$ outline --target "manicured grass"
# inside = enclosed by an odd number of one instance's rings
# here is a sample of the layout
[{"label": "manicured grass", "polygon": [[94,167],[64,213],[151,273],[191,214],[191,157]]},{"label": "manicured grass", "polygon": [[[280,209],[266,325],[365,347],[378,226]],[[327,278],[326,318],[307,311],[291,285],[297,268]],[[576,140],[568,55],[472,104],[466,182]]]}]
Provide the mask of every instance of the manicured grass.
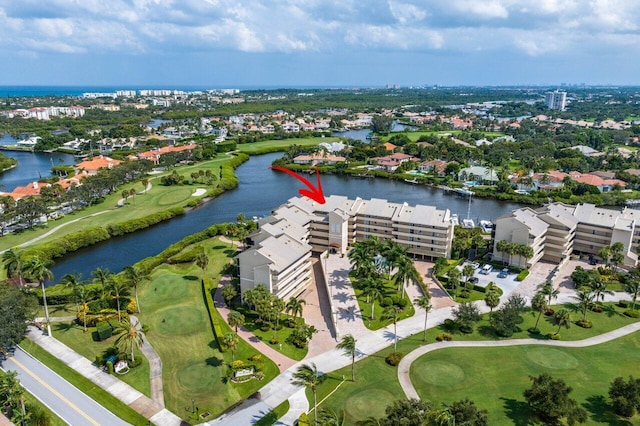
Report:
[{"label": "manicured grass", "polygon": [[[393,351],[393,344],[381,351],[355,363],[356,383],[350,381],[351,365],[327,374],[327,380],[318,387],[318,402],[323,399],[332,392],[341,381],[343,377],[347,378],[344,384],[320,406],[330,408],[337,412],[344,411],[346,418],[345,424],[351,425],[370,416],[379,417],[384,416],[384,408],[395,399],[405,398],[397,379],[397,369],[388,365],[384,358]],[[636,321],[620,315],[622,309],[616,308],[616,314],[611,316],[605,312],[599,314],[591,313],[587,317],[593,321],[593,329],[584,329],[575,325],[561,331],[562,340],[578,340],[604,333]],[[442,325],[428,330],[426,342],[422,340],[423,332],[398,341],[398,351],[405,355],[424,344],[436,342],[435,337],[445,329]],[[493,340],[489,332],[481,327],[487,324],[488,313],[473,334],[453,334],[454,340]],[[523,331],[515,334],[513,338],[532,338],[526,330],[535,323],[535,318],[529,313],[524,315],[524,323],[520,325]],[[470,366],[489,364],[500,370],[500,362],[494,362],[495,357],[489,356],[474,355]],[[544,316],[539,327],[544,333],[557,330],[551,324],[546,323]],[[635,351],[640,355],[640,336],[636,333]],[[633,368],[629,368],[623,375],[633,374]],[[468,393],[467,396],[479,402],[474,394]],[[450,402],[461,399],[452,397],[445,401]],[[513,424],[512,422],[500,423],[490,422],[490,424]],[[453,368],[449,373],[454,376],[457,370]],[[580,319],[579,315],[573,314],[574,320]],[[614,346],[618,344],[618,340],[608,344]],[[610,358],[608,362],[617,360],[621,358]],[[468,348],[471,354],[476,348]],[[431,398],[435,402],[441,402],[439,399]],[[500,395],[494,394],[497,400]],[[484,392],[481,385],[480,392]],[[501,348],[494,351],[500,352]],[[477,330],[483,329],[483,333]],[[558,306],[553,307],[557,310]]]},{"label": "manicured grass", "polygon": [[[288,315],[282,315],[280,319],[280,324],[282,328],[276,332],[276,336],[280,343],[278,344],[271,344],[270,341],[274,336],[274,329],[272,326],[269,331],[262,331],[260,327],[253,322],[258,319],[257,313],[243,306],[237,306],[232,308],[242,313],[245,317],[245,322],[244,326],[249,330],[256,335],[256,337],[277,351],[292,359],[301,360],[307,355],[308,348],[301,349],[286,341],[294,330],[286,325],[286,318],[293,318]],[[304,324],[303,318],[298,318],[296,321],[297,324]]]},{"label": "manicured grass", "polygon": [[[448,130],[446,131],[423,131],[403,132],[405,131],[398,132],[394,132],[390,133],[388,137],[382,137],[380,140],[387,141],[393,136],[397,134],[406,134],[411,141],[415,142],[422,136],[429,136],[433,135],[441,137],[448,135],[455,136],[463,132],[460,130]],[[489,137],[493,138],[497,137],[504,136],[504,133],[500,132],[482,132],[484,137]]]},{"label": "manicured grass", "polygon": [[[264,361],[265,380],[260,382],[253,380],[243,384],[226,383],[227,362],[231,362],[231,353],[221,353],[215,339],[203,297],[201,281],[202,271],[193,264],[163,265],[154,270],[151,281],[138,290],[142,311],[138,318],[151,327],[146,337],[163,360],[163,382],[166,407],[188,421],[193,399],[201,412],[208,411],[213,416],[204,420],[208,420],[218,415],[230,406],[248,396],[277,374],[277,367],[269,360]],[[209,258],[209,263],[206,272],[207,276],[218,277],[223,267],[227,265],[234,252],[227,244],[223,244],[216,238],[202,243]],[[258,353],[242,340],[235,352],[235,359],[245,360]]]},{"label": "manicured grass", "polygon": [[[218,178],[220,167],[232,157],[226,154],[216,159],[176,168],[161,174],[147,176],[153,188],[148,192],[129,198],[123,208],[115,208],[123,190],[134,189],[139,192],[143,190],[142,184],[138,181],[126,184],[119,188],[113,193],[106,196],[104,202],[74,212],[40,227],[18,233],[7,234],[0,240],[0,250],[15,247],[43,234],[57,226],[79,218],[83,219],[68,226],[62,227],[52,234],[40,240],[38,244],[50,241],[70,233],[98,226],[103,226],[132,219],[138,218],[166,210],[171,207],[182,206],[191,199],[191,194],[198,188],[208,188],[205,184],[198,183],[182,186],[164,186],[160,184],[161,177],[174,171],[176,171],[191,181],[190,174],[201,170],[209,170]],[[107,212],[91,217],[87,216],[104,211]],[[213,188],[220,182],[214,181]],[[0,273],[3,277],[5,273],[3,269]]]},{"label": "manicured grass", "polygon": [[288,399],[276,407],[262,418],[255,423],[254,422],[254,426],[270,426],[272,425],[289,411],[290,405]]},{"label": "manicured grass", "polygon": [[[57,339],[92,362],[94,362],[97,356],[101,356],[110,348],[114,346],[116,338],[113,336],[104,341],[98,341],[94,340],[95,327],[88,327],[87,333],[83,333],[83,327],[74,322],[52,323],[52,334]],[[138,349],[134,349],[134,355],[136,359],[142,359],[142,363],[135,368],[131,368],[127,374],[120,375],[116,375],[116,377],[146,395],[150,397],[150,378],[149,380],[150,369],[148,361]],[[117,319],[111,322],[117,324]]]},{"label": "manicured grass", "polygon": [[[556,379],[562,379],[573,388],[572,397],[589,412],[588,424],[627,424],[618,419],[609,411],[607,389],[615,377],[637,373],[637,366],[640,361],[640,334],[636,333],[609,343],[585,348],[556,348],[531,346],[496,348],[452,348],[440,350],[424,355],[414,362],[411,368],[411,379],[421,398],[440,403],[449,403],[468,397],[475,401],[478,406],[487,409],[489,414],[489,424],[527,424],[530,415],[523,396],[523,391],[531,386],[530,376],[547,373]],[[640,415],[630,420],[634,424],[640,421]]]},{"label": "manicured grass", "polygon": [[[380,301],[376,299],[374,309],[374,319],[371,319],[371,300],[367,303],[366,298],[363,294],[362,290],[358,289],[357,280],[353,276],[349,276],[352,281],[359,306],[362,313],[363,319],[366,318],[364,322],[366,327],[372,330],[377,330],[386,326],[392,324],[392,320],[388,320],[382,319],[383,313],[385,308],[381,306]],[[404,298],[407,302],[406,307],[399,312],[398,321],[412,316],[416,313],[412,303],[406,292]],[[389,298],[400,295],[393,280],[389,280],[383,279],[385,290],[383,298]]]},{"label": "manicured grass", "polygon": [[[69,304],[55,305],[48,305],[48,308],[50,317],[56,317],[75,316],[77,312],[77,308],[75,303],[67,303]],[[39,317],[45,317],[44,306],[38,305],[36,316]],[[49,296],[49,291],[47,291],[47,295]]]},{"label": "manicured grass", "polygon": [[318,145],[319,143],[324,142],[330,143],[339,140],[335,137],[310,137],[306,138],[296,138],[277,140],[270,140],[250,143],[242,144],[238,144],[237,148],[240,152],[244,152],[248,154],[257,154],[263,152],[275,152],[278,150],[283,150],[291,145],[310,146]]},{"label": "manicured grass", "polygon": [[148,425],[147,419],[95,384],[82,376],[74,370],[30,340],[25,338],[20,344],[21,347],[79,389],[88,396],[122,419],[135,425]]}]

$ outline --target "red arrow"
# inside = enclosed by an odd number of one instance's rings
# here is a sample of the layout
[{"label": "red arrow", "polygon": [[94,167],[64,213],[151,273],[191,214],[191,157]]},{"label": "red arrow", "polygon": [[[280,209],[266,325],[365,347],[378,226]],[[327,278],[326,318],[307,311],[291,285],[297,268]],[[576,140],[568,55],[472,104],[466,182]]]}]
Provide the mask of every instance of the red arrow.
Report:
[{"label": "red arrow", "polygon": [[300,188],[299,192],[301,195],[306,196],[319,203],[320,204],[325,204],[326,202],[323,192],[320,177],[319,170],[316,166],[317,185],[317,189],[310,181],[296,173],[290,170],[280,166],[271,166],[270,169],[284,172],[294,177],[299,180],[309,188],[309,189]]}]

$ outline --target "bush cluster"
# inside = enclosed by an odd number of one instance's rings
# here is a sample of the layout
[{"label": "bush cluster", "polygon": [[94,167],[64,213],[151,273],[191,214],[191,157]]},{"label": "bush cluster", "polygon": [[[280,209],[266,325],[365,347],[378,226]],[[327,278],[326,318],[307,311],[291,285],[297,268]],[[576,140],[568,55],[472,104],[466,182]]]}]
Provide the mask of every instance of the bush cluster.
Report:
[{"label": "bush cluster", "polygon": [[516,281],[521,282],[519,281],[523,281],[529,274],[529,271],[525,269],[526,270],[522,270],[516,277]]},{"label": "bush cluster", "polygon": [[560,340],[560,335],[561,334],[557,333],[549,332],[551,333],[547,333],[547,337],[552,340]]},{"label": "bush cluster", "polygon": [[624,311],[624,315],[625,315],[632,318],[640,318],[640,310],[639,310],[628,309]]},{"label": "bush cluster", "polygon": [[385,359],[388,364],[392,366],[397,366],[400,362],[403,357],[403,353],[399,352],[391,352]]},{"label": "bush cluster", "polygon": [[436,337],[436,341],[440,342],[445,341],[452,341],[453,339],[453,338],[452,334],[444,332],[440,332]]},{"label": "bush cluster", "polygon": [[168,263],[172,264],[183,263],[193,263],[198,255],[203,252],[201,247],[194,247],[190,249],[173,256],[168,259]]}]

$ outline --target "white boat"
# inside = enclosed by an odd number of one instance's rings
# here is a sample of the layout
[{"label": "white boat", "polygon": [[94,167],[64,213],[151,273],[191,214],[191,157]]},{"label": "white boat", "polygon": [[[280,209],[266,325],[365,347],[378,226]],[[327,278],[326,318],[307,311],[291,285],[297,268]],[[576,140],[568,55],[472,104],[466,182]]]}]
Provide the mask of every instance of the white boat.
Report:
[{"label": "white boat", "polygon": [[472,219],[463,219],[462,224],[463,227],[466,228],[473,228],[475,227],[475,223],[474,222]]},{"label": "white boat", "polygon": [[417,184],[418,182],[417,178],[415,178],[411,180],[409,179],[405,179],[403,180],[407,183],[413,184]]},{"label": "white boat", "polygon": [[491,233],[493,229],[494,226],[492,222],[487,220],[480,220],[479,224],[483,231],[483,232],[487,233]]},{"label": "white boat", "polygon": [[456,193],[463,196],[472,196],[476,193],[470,190],[466,187],[462,187],[464,188],[459,188],[455,190]]},{"label": "white boat", "polygon": [[451,223],[455,226],[457,226],[459,225],[459,221],[458,216],[457,214],[452,214],[450,218]]}]

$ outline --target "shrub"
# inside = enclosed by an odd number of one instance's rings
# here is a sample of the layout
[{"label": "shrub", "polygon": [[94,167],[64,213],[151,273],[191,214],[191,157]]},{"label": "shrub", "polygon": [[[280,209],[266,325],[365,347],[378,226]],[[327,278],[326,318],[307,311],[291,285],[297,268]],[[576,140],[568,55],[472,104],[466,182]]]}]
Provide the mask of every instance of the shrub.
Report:
[{"label": "shrub", "polygon": [[265,323],[260,327],[261,331],[266,332],[268,332],[269,331],[271,327],[270,324],[266,323]]},{"label": "shrub", "polygon": [[113,329],[112,328],[110,323],[105,321],[103,321],[96,324],[96,329],[98,340],[102,341],[107,339],[112,336]]},{"label": "shrub", "polygon": [[583,328],[592,328],[592,322],[589,320],[578,320],[575,324]]},{"label": "shrub", "polygon": [[128,360],[127,361],[128,365],[130,368],[134,368],[141,365],[143,361],[142,360],[142,356],[138,356],[138,357],[133,360],[134,361]]},{"label": "shrub", "polygon": [[459,326],[460,333],[461,332],[465,334],[469,334],[473,333],[474,328],[473,325],[465,323],[464,323]]},{"label": "shrub", "polygon": [[526,270],[522,270],[516,277],[516,281],[522,281],[529,275],[529,271],[525,269]]},{"label": "shrub", "polygon": [[625,300],[620,300],[617,305],[622,308],[626,308],[625,309],[629,306],[629,302]]},{"label": "shrub", "polygon": [[393,299],[393,305],[397,306],[398,308],[403,309],[408,305],[408,303],[407,299],[403,298],[402,295],[395,295],[397,296],[393,296],[392,301]]},{"label": "shrub", "polygon": [[540,334],[540,330],[539,329],[534,327],[529,327],[527,331],[531,334],[536,334],[534,335]]},{"label": "shrub", "polygon": [[387,307],[393,305],[393,299],[390,297],[384,297],[380,303],[381,307]]},{"label": "shrub", "polygon": [[629,309],[624,311],[624,315],[625,315],[632,318],[640,318],[640,310],[637,310]]},{"label": "shrub", "polygon": [[256,354],[250,358],[250,361],[255,362],[262,362],[262,355],[260,354]]},{"label": "shrub", "polygon": [[107,370],[109,374],[113,374],[114,373],[114,369],[113,362],[111,361],[107,361],[106,366],[107,366]]},{"label": "shrub", "polygon": [[283,325],[282,324],[278,324],[274,326],[274,329],[277,331],[281,330],[283,327]]},{"label": "shrub", "polygon": [[138,307],[135,299],[133,298],[132,297],[126,307],[126,309],[127,313],[132,314],[137,313],[138,309]]},{"label": "shrub", "polygon": [[391,352],[385,359],[388,364],[392,366],[397,366],[401,360],[403,356],[404,355],[400,352]]},{"label": "shrub", "polygon": [[551,332],[547,334],[547,337],[552,340],[560,340],[560,335],[559,333],[555,333]]},{"label": "shrub", "polygon": [[310,426],[310,423],[311,425],[308,415],[305,413],[301,413],[298,419],[298,426]]},{"label": "shrub", "polygon": [[239,368],[244,366],[244,361],[240,360],[234,360],[230,365],[230,367],[234,369]]},{"label": "shrub", "polygon": [[142,332],[144,333],[148,333],[150,330],[150,326],[147,324],[143,324],[141,328]]},{"label": "shrub", "polygon": [[443,333],[439,333],[436,337],[436,340],[440,342],[443,341],[452,341],[453,339],[452,335],[450,333],[442,332]]},{"label": "shrub", "polygon": [[196,258],[202,251],[202,247],[194,247],[190,249],[176,255],[168,259],[168,263],[172,264],[183,263],[190,263],[194,262]]},{"label": "shrub", "polygon": [[280,340],[276,337],[272,337],[271,339],[270,337],[269,343],[273,345],[276,345],[280,343]]}]

